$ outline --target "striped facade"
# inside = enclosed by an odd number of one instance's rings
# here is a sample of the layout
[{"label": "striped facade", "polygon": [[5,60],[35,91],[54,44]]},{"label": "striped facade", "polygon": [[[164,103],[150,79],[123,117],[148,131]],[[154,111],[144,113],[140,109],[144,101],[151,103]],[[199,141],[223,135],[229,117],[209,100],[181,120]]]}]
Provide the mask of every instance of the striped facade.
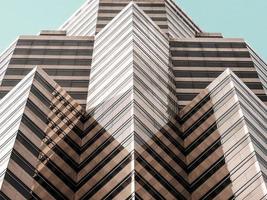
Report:
[{"label": "striped facade", "polygon": [[96,25],[98,13],[99,4],[99,0],[89,0],[91,1],[86,1],[86,3],[68,19],[68,20],[58,29],[67,31],[68,35],[81,36],[91,36],[95,35],[96,31]]},{"label": "striped facade", "polygon": [[206,38],[199,37],[191,39],[174,39],[170,41],[171,56],[172,64],[174,71],[176,86],[176,91],[179,102],[179,106],[183,107],[192,101],[196,97],[199,92],[205,88],[228,67],[262,100],[267,104],[267,97],[264,88],[266,89],[266,82],[262,82],[262,80],[266,80],[266,64],[253,54],[252,51],[242,39],[212,38]]},{"label": "striped facade", "polygon": [[1,84],[3,79],[9,63],[13,52],[14,51],[15,43],[12,43],[0,56],[0,84]]},{"label": "striped facade", "polygon": [[77,102],[85,107],[89,82],[90,69],[91,65],[94,41],[94,37],[90,36],[81,37],[79,36],[66,36],[64,32],[57,32],[47,33],[43,32],[38,36],[20,36],[15,44],[14,51],[9,59],[9,64],[2,81],[2,86],[0,89],[1,96],[3,96],[27,74],[35,66],[41,67],[48,75],[60,85],[74,98],[79,101]]},{"label": "striped facade", "polygon": [[[249,50],[251,57],[253,61],[253,63],[258,73],[259,78],[261,81],[263,89],[264,88],[266,96],[267,94],[267,65],[256,53],[250,46],[247,46],[247,47]],[[266,102],[267,100],[265,99],[262,101]]]},{"label": "striped facade", "polygon": [[188,105],[180,111],[182,136],[184,143],[188,174],[188,180],[191,186],[192,199],[266,199],[267,195],[266,190],[266,156],[267,108],[265,104],[233,73],[228,69],[214,81],[205,89]]},{"label": "striped facade", "polygon": [[267,107],[267,64],[241,39],[223,38],[222,34],[202,32],[172,0],[121,0],[89,0],[56,31],[42,31],[37,36],[20,36],[0,57],[0,199],[6,200],[37,199],[68,199],[72,200],[103,199],[160,199],[164,200],[233,199],[251,199],[260,200],[267,199],[267,165],[266,161]]},{"label": "striped facade", "polygon": [[[60,30],[66,30],[69,35],[83,36],[88,35],[95,35],[104,27],[128,4],[134,1],[128,0],[91,0],[86,2],[83,6],[60,27]],[[181,38],[194,37],[196,33],[202,32],[183,11],[171,0],[135,0],[134,2],[160,27],[162,31],[174,38]]]},{"label": "striped facade", "polygon": [[[5,153],[1,158],[1,173],[1,184],[0,199],[63,199],[74,198],[74,190],[73,185],[77,178],[75,166],[79,163],[78,153],[76,147],[81,143],[79,129],[81,124],[80,120],[82,113],[82,107],[66,93],[67,92],[46,75],[43,70],[35,67],[26,77],[1,100],[1,146],[6,145],[1,153]],[[10,104],[17,105],[12,107],[10,108]]]}]

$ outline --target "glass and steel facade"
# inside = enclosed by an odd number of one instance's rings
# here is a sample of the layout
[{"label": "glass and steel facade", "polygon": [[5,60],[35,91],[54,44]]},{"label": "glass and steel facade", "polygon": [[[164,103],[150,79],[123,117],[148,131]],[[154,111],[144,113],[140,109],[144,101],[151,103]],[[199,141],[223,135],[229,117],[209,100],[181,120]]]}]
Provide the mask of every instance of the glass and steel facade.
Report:
[{"label": "glass and steel facade", "polygon": [[220,33],[204,33],[172,0],[122,0],[89,0],[56,31],[42,31],[37,36],[20,36],[0,57],[0,199],[68,199],[72,200],[103,199],[177,199],[181,200],[214,199],[267,199],[267,165],[266,160],[267,104],[267,65],[246,43],[243,39],[234,39],[224,38]]}]

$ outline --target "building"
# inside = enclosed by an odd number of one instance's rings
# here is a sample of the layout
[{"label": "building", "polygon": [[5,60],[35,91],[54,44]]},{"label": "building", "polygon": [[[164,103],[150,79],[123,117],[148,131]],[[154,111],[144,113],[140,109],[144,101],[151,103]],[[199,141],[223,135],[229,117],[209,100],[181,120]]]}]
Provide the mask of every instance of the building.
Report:
[{"label": "building", "polygon": [[0,57],[0,199],[69,199],[73,200],[88,199],[120,199],[186,199],[267,199],[267,165],[266,161],[267,111],[267,66],[247,44],[241,39],[224,38],[220,33],[205,33],[192,22],[188,16],[171,0],[122,0],[89,0],[57,31],[42,31],[37,36],[20,36]]}]

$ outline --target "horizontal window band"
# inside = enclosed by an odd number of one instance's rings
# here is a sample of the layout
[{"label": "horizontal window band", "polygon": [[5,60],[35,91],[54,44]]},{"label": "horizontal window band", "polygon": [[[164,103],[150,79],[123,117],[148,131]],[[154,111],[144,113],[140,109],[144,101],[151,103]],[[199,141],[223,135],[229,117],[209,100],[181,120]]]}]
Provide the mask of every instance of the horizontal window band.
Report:
[{"label": "horizontal window band", "polygon": [[187,89],[185,88],[193,89],[195,88],[200,89],[204,89],[212,82],[208,82],[192,81],[175,81],[176,87],[177,88]]},{"label": "horizontal window band", "polygon": [[[202,78],[200,77],[207,78],[214,78],[214,79],[221,75],[223,72],[223,70],[219,71],[200,71],[194,70],[196,71],[191,70],[189,71],[179,70],[175,70],[174,68],[174,76],[178,78],[180,77],[185,78]],[[259,78],[257,72],[255,71],[232,71],[240,78]],[[226,67],[225,68],[226,70]]]},{"label": "horizontal window band", "polygon": [[33,69],[31,68],[7,68],[5,75],[5,76],[8,75],[26,75]]},{"label": "horizontal window band", "polygon": [[93,46],[94,42],[94,40],[60,40],[35,40],[19,39],[16,45],[20,46],[24,45],[39,46]]},{"label": "horizontal window band", "polygon": [[15,64],[32,65],[82,65],[91,66],[92,59],[63,59],[59,58],[57,59],[39,58],[13,58],[10,60],[10,64]]},{"label": "horizontal window band", "polygon": [[69,76],[71,77],[88,76],[89,78],[90,74],[90,68],[86,69],[78,69],[74,68],[76,69],[43,69],[48,75],[53,76]]},{"label": "horizontal window band", "polygon": [[70,80],[60,80],[60,76],[59,79],[54,82],[56,82],[62,87],[78,88],[88,88],[89,84],[89,80],[72,80],[70,76]]},{"label": "horizontal window band", "polygon": [[178,97],[178,102],[181,101],[191,101],[199,94],[195,93],[176,93],[177,99]]},{"label": "horizontal window band", "polygon": [[23,48],[18,48],[14,50],[14,55],[58,55],[59,57],[64,55],[68,56],[67,55],[73,56],[74,55],[78,56],[87,55],[92,55],[92,50],[90,49],[74,49],[76,48],[70,49],[44,49],[46,48],[40,49]]},{"label": "horizontal window band", "polygon": [[188,42],[178,41],[171,41],[170,44],[171,48],[173,47],[196,48],[215,48],[213,49],[220,48],[233,48],[231,49],[240,48],[247,48],[247,46],[243,41],[242,43],[238,42],[216,42],[205,42],[193,41],[193,40]]},{"label": "horizontal window band", "polygon": [[239,67],[254,68],[254,63],[251,61],[239,61],[241,60],[231,61],[218,60],[214,61],[204,60],[200,58],[199,60],[176,60],[172,59],[172,63],[174,67],[180,67],[178,66],[189,67],[223,67],[227,68],[234,67]]},{"label": "horizontal window band", "polygon": [[220,59],[224,57],[234,57],[236,58],[241,57],[250,58],[250,56],[249,52],[237,51],[216,51],[216,49],[213,50],[215,51],[188,51],[184,50],[180,51],[176,50],[172,50],[171,53],[172,57],[188,57],[189,60],[191,56],[192,57],[218,57],[218,59]]},{"label": "horizontal window band", "polygon": [[[190,81],[175,81],[176,86],[177,90],[178,88],[187,89],[187,88],[190,89],[204,89],[212,82],[210,81],[206,82],[196,81],[192,81],[188,80]],[[243,82],[251,89],[263,89],[262,83],[258,82]]]}]

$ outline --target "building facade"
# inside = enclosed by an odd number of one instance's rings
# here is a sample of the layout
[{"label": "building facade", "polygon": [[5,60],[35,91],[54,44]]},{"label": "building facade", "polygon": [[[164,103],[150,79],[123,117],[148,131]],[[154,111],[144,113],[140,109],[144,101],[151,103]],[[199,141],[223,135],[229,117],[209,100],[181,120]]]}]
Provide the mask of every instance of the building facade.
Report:
[{"label": "building facade", "polygon": [[20,36],[0,57],[0,199],[20,200],[25,199],[68,199],[72,200],[101,199],[167,199],[191,200],[206,199],[257,199],[262,200],[267,198],[267,165],[266,161],[267,111],[267,65],[241,38],[224,38],[220,33],[205,33],[171,0],[111,0],[89,0],[56,31],[41,31],[39,35],[31,36]]}]

